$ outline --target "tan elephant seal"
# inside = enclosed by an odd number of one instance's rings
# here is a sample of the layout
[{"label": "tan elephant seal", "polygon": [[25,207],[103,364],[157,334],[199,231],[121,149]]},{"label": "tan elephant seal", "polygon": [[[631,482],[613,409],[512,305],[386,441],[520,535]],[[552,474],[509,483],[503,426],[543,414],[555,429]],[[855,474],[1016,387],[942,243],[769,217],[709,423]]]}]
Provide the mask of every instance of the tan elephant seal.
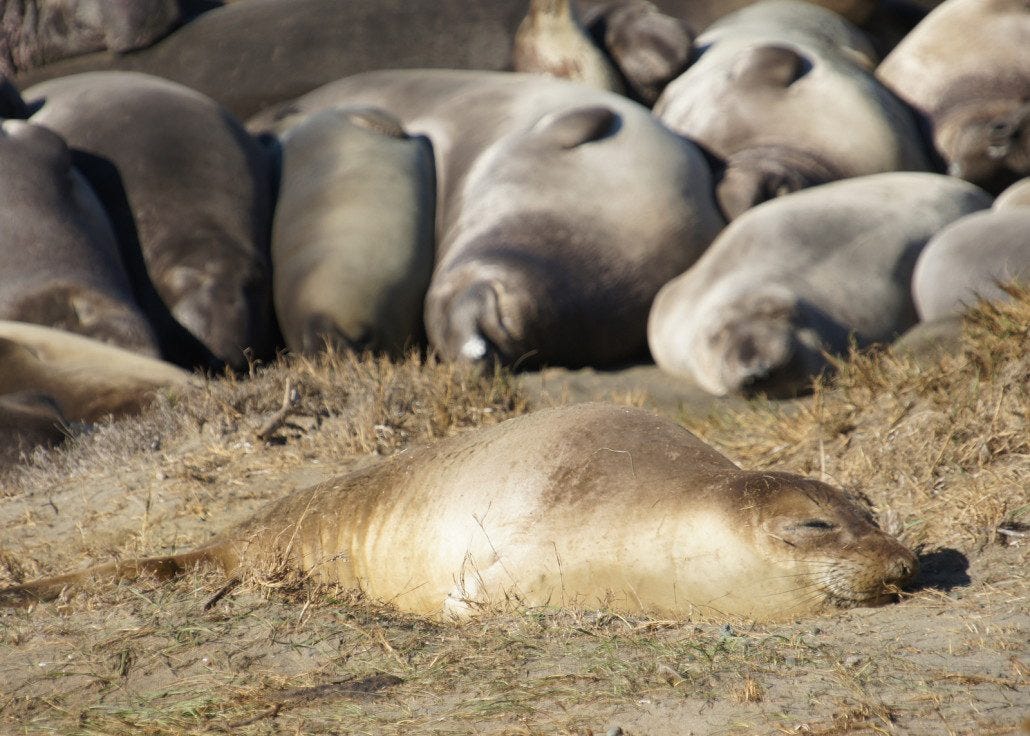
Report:
[{"label": "tan elephant seal", "polygon": [[[25,100],[38,109],[31,119],[60,133],[73,150],[76,167],[87,177],[110,213],[128,264],[142,259],[145,272],[133,271],[133,282],[152,283],[157,299],[141,292],[139,300],[154,324],[162,324],[168,312],[219,359],[237,368],[246,367],[248,347],[258,358],[269,354],[274,343],[269,255],[272,187],[270,157],[228,112],[206,97],[183,86],[143,74],[123,72],[96,72],[52,80],[24,91]],[[190,362],[167,348],[165,357],[184,364]]]},{"label": "tan elephant seal", "polygon": [[356,588],[409,612],[462,617],[512,600],[524,606],[605,606],[615,610],[677,616],[700,612],[768,620],[792,618],[829,609],[885,602],[889,587],[904,583],[915,571],[918,562],[909,550],[877,528],[868,513],[827,484],[787,473],[744,471],[679,425],[641,410],[596,403],[537,412],[409,452],[284,498],[204,547],[181,555],[132,561],[0,590],[0,604],[15,605],[56,596],[67,585],[104,575],[131,577],[146,569],[167,577],[200,562],[218,563],[230,573],[242,565],[280,562],[321,579]]},{"label": "tan elephant seal", "polygon": [[191,383],[190,375],[170,364],[91,339],[63,331],[26,323],[0,321],[0,394],[28,391],[45,393],[55,400],[68,421],[92,422],[104,417],[136,413],[161,390],[187,390]]},{"label": "tan elephant seal", "polygon": [[625,88],[619,73],[587,34],[580,19],[575,0],[531,0],[528,12],[516,32],[513,50],[513,69],[518,72],[545,74],[581,83],[599,89],[624,94]]},{"label": "tan elephant seal", "polygon": [[287,346],[293,351],[316,352],[324,348],[327,341],[341,348],[399,352],[422,336],[422,305],[432,272],[435,204],[435,172],[431,147],[425,138],[407,136],[399,122],[384,113],[369,109],[329,109],[312,116],[281,139],[282,172],[272,235],[273,291],[277,317]]},{"label": "tan elephant seal", "polygon": [[436,265],[426,299],[425,324],[430,343],[448,360],[499,360],[518,364],[599,365],[623,362],[644,353],[647,309],[660,287],[697,258],[723,224],[712,199],[709,165],[700,150],[656,121],[646,108],[618,95],[543,76],[436,70],[403,70],[359,75],[332,83],[248,121],[253,130],[288,129],[314,112],[334,106],[369,106],[394,114],[410,134],[427,136],[433,147],[437,174]]},{"label": "tan elephant seal", "polygon": [[806,387],[812,376],[827,366],[823,353],[843,354],[853,341],[859,346],[891,340],[917,322],[910,289],[911,275],[919,252],[939,229],[963,216],[991,206],[988,194],[967,182],[936,174],[899,172],[857,178],[819,186],[759,205],[730,224],[694,266],[665,286],[655,299],[649,321],[649,344],[656,363],[666,372],[692,380],[718,396],[741,390],[759,390],[774,395],[788,395]]},{"label": "tan elephant seal", "polygon": [[821,183],[895,170],[928,170],[932,167],[913,115],[865,69],[876,56],[858,30],[826,9],[798,0],[769,0],[723,18],[695,40],[701,58],[666,88],[654,107],[655,114],[673,130],[692,139],[725,163],[716,191],[723,213],[730,219],[766,200]]},{"label": "tan elephant seal", "polygon": [[155,357],[159,353],[156,337],[134,298],[127,273],[123,267],[114,231],[103,207],[86,180],[72,167],[71,155],[64,141],[51,131],[18,119],[0,122],[0,289],[0,319],[23,321],[63,328]]},{"label": "tan elephant seal", "polygon": [[1009,300],[1012,296],[1001,287],[1005,284],[1030,285],[1030,206],[1009,206],[971,214],[948,225],[933,237],[919,256],[912,278],[912,294],[920,319],[927,321],[964,313],[980,300],[997,301]]},{"label": "tan elephant seal", "polygon": [[997,198],[994,203],[993,208],[997,210],[1006,209],[1017,207],[1030,207],[1030,177],[1025,177],[1004,190]]},{"label": "tan elephant seal", "polygon": [[950,173],[977,184],[996,194],[1018,179],[1030,175],[1030,52],[1030,7],[1025,0],[949,0],[935,9],[886,57],[875,73],[880,80],[923,116],[933,142]]}]

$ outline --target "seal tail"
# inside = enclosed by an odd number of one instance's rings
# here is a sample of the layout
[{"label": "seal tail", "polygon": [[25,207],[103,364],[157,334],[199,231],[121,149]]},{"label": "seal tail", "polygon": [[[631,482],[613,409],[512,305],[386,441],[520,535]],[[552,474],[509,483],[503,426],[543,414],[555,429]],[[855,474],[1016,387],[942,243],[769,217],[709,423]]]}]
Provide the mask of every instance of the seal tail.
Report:
[{"label": "seal tail", "polygon": [[134,580],[149,573],[161,581],[180,576],[196,566],[221,562],[220,547],[215,545],[177,555],[136,559],[123,562],[103,564],[75,572],[39,579],[22,584],[0,589],[0,607],[23,607],[56,599],[68,588],[80,588],[91,581],[108,583],[123,580]]}]

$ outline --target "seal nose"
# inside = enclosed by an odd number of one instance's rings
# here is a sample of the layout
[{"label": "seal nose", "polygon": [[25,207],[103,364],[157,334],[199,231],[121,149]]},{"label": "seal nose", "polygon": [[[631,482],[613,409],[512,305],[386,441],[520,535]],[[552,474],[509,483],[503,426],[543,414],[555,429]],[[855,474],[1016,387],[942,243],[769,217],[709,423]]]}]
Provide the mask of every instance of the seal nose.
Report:
[{"label": "seal nose", "polygon": [[901,584],[911,579],[918,572],[918,562],[914,555],[906,549],[905,554],[899,555],[888,569],[888,577],[886,582]]}]

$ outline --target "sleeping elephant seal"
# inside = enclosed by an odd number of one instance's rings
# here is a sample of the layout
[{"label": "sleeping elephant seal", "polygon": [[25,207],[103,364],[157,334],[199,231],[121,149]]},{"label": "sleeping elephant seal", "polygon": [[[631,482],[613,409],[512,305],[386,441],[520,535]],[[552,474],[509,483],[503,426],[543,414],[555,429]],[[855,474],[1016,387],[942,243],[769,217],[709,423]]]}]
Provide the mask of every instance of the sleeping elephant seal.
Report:
[{"label": "sleeping elephant seal", "polygon": [[920,319],[930,321],[964,313],[981,299],[992,301],[1010,300],[1010,295],[1001,286],[1010,283],[1030,285],[1030,206],[1011,204],[996,205],[992,210],[970,214],[948,225],[931,239],[917,261],[912,280],[913,299]]},{"label": "sleeping elephant seal", "polygon": [[186,390],[190,385],[190,375],[170,364],[64,331],[14,321],[0,321],[0,394],[27,391],[46,393],[55,400],[69,421],[92,422],[110,415],[117,416],[136,413],[162,389]]},{"label": "sleeping elephant seal", "polygon": [[65,142],[54,132],[21,120],[4,120],[0,127],[0,319],[17,320],[53,326],[104,340],[144,354],[157,355],[156,338],[132,295],[131,287],[121,261],[114,232],[103,207],[85,179],[72,168],[71,156]]},{"label": "sleeping elephant seal", "polygon": [[315,111],[339,105],[376,107],[396,116],[410,133],[425,135],[433,145],[437,171],[437,262],[426,300],[425,322],[429,340],[446,359],[484,360],[494,356],[506,362],[605,365],[632,358],[644,352],[647,309],[659,287],[696,259],[723,224],[712,201],[709,166],[696,146],[668,131],[643,107],[620,96],[564,81],[535,75],[426,70],[374,72],[334,82],[250,121],[252,129],[288,128]]},{"label": "sleeping elephant seal", "polygon": [[[111,216],[129,264],[142,258],[146,273],[132,273],[133,280],[150,281],[163,303],[140,299],[149,315],[159,313],[165,304],[175,319],[220,359],[239,369],[246,365],[244,349],[250,348],[260,357],[271,350],[273,338],[269,253],[272,189],[269,156],[225,110],[202,95],[169,81],[134,73],[100,72],[58,79],[25,90],[26,101],[39,108],[30,119],[62,134],[73,150],[75,164],[91,182]],[[178,354],[167,356],[177,362],[184,362]]]},{"label": "sleeping elephant seal", "polygon": [[663,288],[655,300],[648,325],[650,348],[657,364],[668,373],[691,379],[713,394],[722,395],[745,389],[786,396],[805,387],[811,377],[825,367],[823,352],[842,354],[853,338],[861,346],[892,339],[918,321],[910,293],[911,274],[917,257],[930,238],[949,222],[990,205],[990,197],[976,186],[950,177],[925,173],[889,173],[831,183],[761,204],[730,224],[695,265]]},{"label": "sleeping elephant seal", "polygon": [[372,109],[328,109],[310,117],[283,137],[281,182],[272,235],[273,290],[277,316],[284,339],[291,350],[312,353],[324,348],[327,341],[341,348],[380,350],[398,354],[422,336],[422,305],[432,271],[435,203],[435,172],[431,147],[426,139],[409,137],[394,118]]},{"label": "sleeping elephant seal", "polygon": [[918,561],[908,549],[877,528],[868,513],[832,486],[786,472],[745,472],[679,425],[645,411],[602,404],[587,404],[536,412],[408,452],[284,498],[204,547],[181,555],[125,562],[0,590],[0,605],[18,605],[58,596],[64,587],[99,577],[134,577],[147,570],[167,578],[199,563],[218,563],[230,573],[241,566],[282,564],[324,580],[359,588],[370,596],[417,613],[460,617],[503,605],[603,607],[618,611],[681,617],[696,613],[743,616],[761,621],[793,618],[833,609],[887,602],[890,589],[914,575]]},{"label": "sleeping elephant seal", "polygon": [[619,73],[601,50],[587,34],[580,20],[575,0],[531,0],[528,12],[516,32],[513,50],[513,68],[518,72],[545,74],[581,83],[599,89],[623,94],[625,89]]},{"label": "sleeping elephant seal", "polygon": [[899,170],[928,170],[931,166],[912,114],[862,66],[873,62],[873,51],[859,31],[825,9],[797,0],[774,0],[757,4],[721,20],[695,40],[701,56],[687,71],[668,86],[655,105],[655,114],[675,131],[690,138],[726,163],[716,191],[723,213],[730,219],[765,200],[822,183],[870,174]]},{"label": "sleeping elephant seal", "polygon": [[880,80],[922,115],[936,149],[951,174],[977,184],[996,194],[1021,177],[1030,176],[1030,6],[1025,0],[949,0],[934,10],[887,56],[875,73]]},{"label": "sleeping elephant seal", "polygon": [[9,0],[0,4],[0,73],[9,75],[39,67],[58,60],[100,50],[123,52],[149,45],[169,32],[181,19],[180,3],[176,0]]}]

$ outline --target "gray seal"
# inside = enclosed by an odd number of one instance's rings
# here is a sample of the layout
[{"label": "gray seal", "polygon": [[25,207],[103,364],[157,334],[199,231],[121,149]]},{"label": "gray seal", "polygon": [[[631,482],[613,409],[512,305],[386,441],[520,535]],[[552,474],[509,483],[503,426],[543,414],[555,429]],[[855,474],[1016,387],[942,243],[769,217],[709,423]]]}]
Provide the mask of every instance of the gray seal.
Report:
[{"label": "gray seal", "polygon": [[336,82],[249,121],[254,129],[288,128],[315,111],[335,106],[372,106],[396,116],[411,134],[425,135],[433,145],[437,170],[437,262],[426,300],[425,319],[429,342],[447,359],[484,360],[495,356],[508,363],[609,364],[635,357],[644,351],[647,310],[658,288],[697,258],[723,224],[712,200],[709,167],[697,146],[671,133],[641,106],[617,95],[560,80],[535,75],[425,70],[368,73]]},{"label": "gray seal", "polygon": [[397,354],[420,340],[422,333],[422,307],[433,266],[435,198],[435,172],[431,147],[425,138],[408,136],[397,121],[383,112],[369,109],[328,109],[312,116],[283,136],[281,181],[272,234],[273,289],[277,317],[287,346],[293,351],[316,352],[329,343],[341,348],[377,350]]},{"label": "gray seal", "polygon": [[666,372],[692,380],[714,395],[756,389],[777,396],[801,391],[826,364],[823,353],[844,354],[852,340],[859,346],[892,340],[918,321],[909,286],[916,259],[931,237],[947,224],[963,216],[990,206],[990,196],[970,183],[937,174],[896,172],[857,178],[816,187],[759,205],[730,224],[694,266],[665,286],[655,299],[649,321],[649,344],[656,363]]}]

